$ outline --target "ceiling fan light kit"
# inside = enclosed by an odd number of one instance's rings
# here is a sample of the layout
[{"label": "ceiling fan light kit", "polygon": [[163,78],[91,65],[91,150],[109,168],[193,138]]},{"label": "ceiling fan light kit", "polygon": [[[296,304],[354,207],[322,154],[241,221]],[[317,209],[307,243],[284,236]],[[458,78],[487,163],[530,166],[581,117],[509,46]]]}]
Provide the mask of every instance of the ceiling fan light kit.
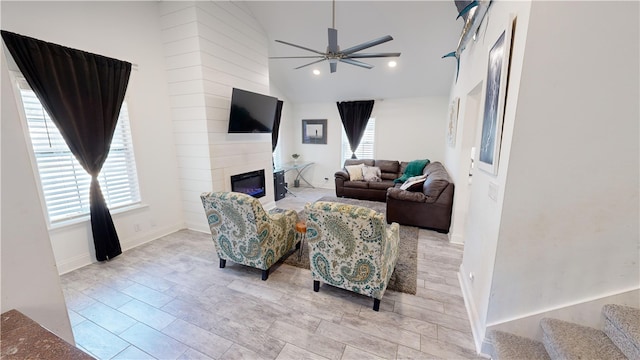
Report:
[{"label": "ceiling fan light kit", "polygon": [[399,57],[402,53],[358,53],[358,52],[384,43],[393,40],[392,36],[388,35],[342,50],[339,48],[337,38],[337,29],[335,29],[335,0],[333,2],[333,27],[328,28],[328,45],[325,52],[319,51],[295,44],[279,40],[274,40],[277,42],[315,53],[317,55],[303,56],[286,56],[270,57],[270,59],[318,59],[309,63],[296,67],[295,69],[303,68],[324,61],[328,61],[330,66],[330,72],[333,73],[337,71],[337,63],[340,62],[368,69],[370,69],[374,66],[355,59],[372,58]]}]

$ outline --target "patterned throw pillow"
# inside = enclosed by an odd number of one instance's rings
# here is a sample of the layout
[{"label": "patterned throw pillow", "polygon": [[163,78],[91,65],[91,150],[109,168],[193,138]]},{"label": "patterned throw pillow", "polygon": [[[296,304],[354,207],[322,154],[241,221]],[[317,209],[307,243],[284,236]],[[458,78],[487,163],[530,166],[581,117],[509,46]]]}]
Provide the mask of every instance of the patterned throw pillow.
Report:
[{"label": "patterned throw pillow", "polygon": [[359,164],[357,165],[353,165],[345,166],[345,168],[349,174],[350,178],[350,181],[360,181],[364,180],[363,173],[363,168],[366,166],[363,164]]},{"label": "patterned throw pillow", "polygon": [[362,170],[364,181],[370,182],[368,181],[377,182],[382,181],[381,176],[381,170],[379,167],[371,166],[365,166]]}]

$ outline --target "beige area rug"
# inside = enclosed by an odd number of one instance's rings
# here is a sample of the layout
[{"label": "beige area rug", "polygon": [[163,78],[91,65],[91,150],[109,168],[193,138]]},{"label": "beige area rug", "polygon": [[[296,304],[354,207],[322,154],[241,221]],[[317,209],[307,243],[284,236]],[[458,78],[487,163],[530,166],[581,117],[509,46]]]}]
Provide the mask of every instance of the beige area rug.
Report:
[{"label": "beige area rug", "polygon": [[[415,227],[400,225],[399,258],[387,289],[410,294],[416,294],[417,282],[417,269],[418,235],[419,229]],[[324,201],[337,202],[356,205],[370,208],[383,214],[386,212],[386,203],[329,196],[324,196],[317,201]],[[292,254],[283,262],[293,266],[310,269],[308,249],[306,245],[298,261],[298,251]],[[304,218],[302,213],[300,218]]]}]

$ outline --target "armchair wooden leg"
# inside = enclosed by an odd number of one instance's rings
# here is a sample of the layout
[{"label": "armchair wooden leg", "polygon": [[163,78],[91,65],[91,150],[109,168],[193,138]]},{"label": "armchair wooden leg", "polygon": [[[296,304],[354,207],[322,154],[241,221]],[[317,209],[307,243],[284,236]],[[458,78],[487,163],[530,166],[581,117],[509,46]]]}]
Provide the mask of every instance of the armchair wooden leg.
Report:
[{"label": "armchair wooden leg", "polygon": [[226,260],[224,259],[220,259],[219,266],[221,268],[225,268],[226,264]]},{"label": "armchair wooden leg", "polygon": [[269,269],[265,269],[267,270],[262,270],[262,280],[265,281],[268,279],[269,273]]},{"label": "armchair wooden leg", "polygon": [[373,309],[375,311],[379,311],[380,304],[380,300],[374,298],[374,302]]},{"label": "armchair wooden leg", "polygon": [[301,245],[301,241],[298,241],[296,244],[295,249],[298,250],[300,249]]},{"label": "armchair wooden leg", "polygon": [[314,292],[319,292],[320,281],[318,281],[314,280]]}]

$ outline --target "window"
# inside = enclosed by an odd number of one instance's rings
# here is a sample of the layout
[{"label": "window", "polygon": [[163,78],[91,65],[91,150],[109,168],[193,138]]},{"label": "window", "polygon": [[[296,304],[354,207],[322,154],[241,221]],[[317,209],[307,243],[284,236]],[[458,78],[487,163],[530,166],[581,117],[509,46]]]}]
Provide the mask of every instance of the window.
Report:
[{"label": "window", "polygon": [[[29,87],[24,78],[18,78],[18,83],[27,121],[30,136],[50,223],[82,216],[89,213],[89,192],[91,177],[78,162],[66,144],[57,128],[44,109],[35,94]],[[123,103],[109,153],[98,178],[105,201],[110,209],[139,203],[140,198],[129,123],[127,105]]]},{"label": "window", "polygon": [[[361,141],[358,147],[355,152],[358,159],[374,159],[375,157],[374,149],[375,137],[375,118],[370,118]],[[350,159],[352,154],[346,134],[343,127],[342,132],[342,162],[341,167],[346,159]]]}]

